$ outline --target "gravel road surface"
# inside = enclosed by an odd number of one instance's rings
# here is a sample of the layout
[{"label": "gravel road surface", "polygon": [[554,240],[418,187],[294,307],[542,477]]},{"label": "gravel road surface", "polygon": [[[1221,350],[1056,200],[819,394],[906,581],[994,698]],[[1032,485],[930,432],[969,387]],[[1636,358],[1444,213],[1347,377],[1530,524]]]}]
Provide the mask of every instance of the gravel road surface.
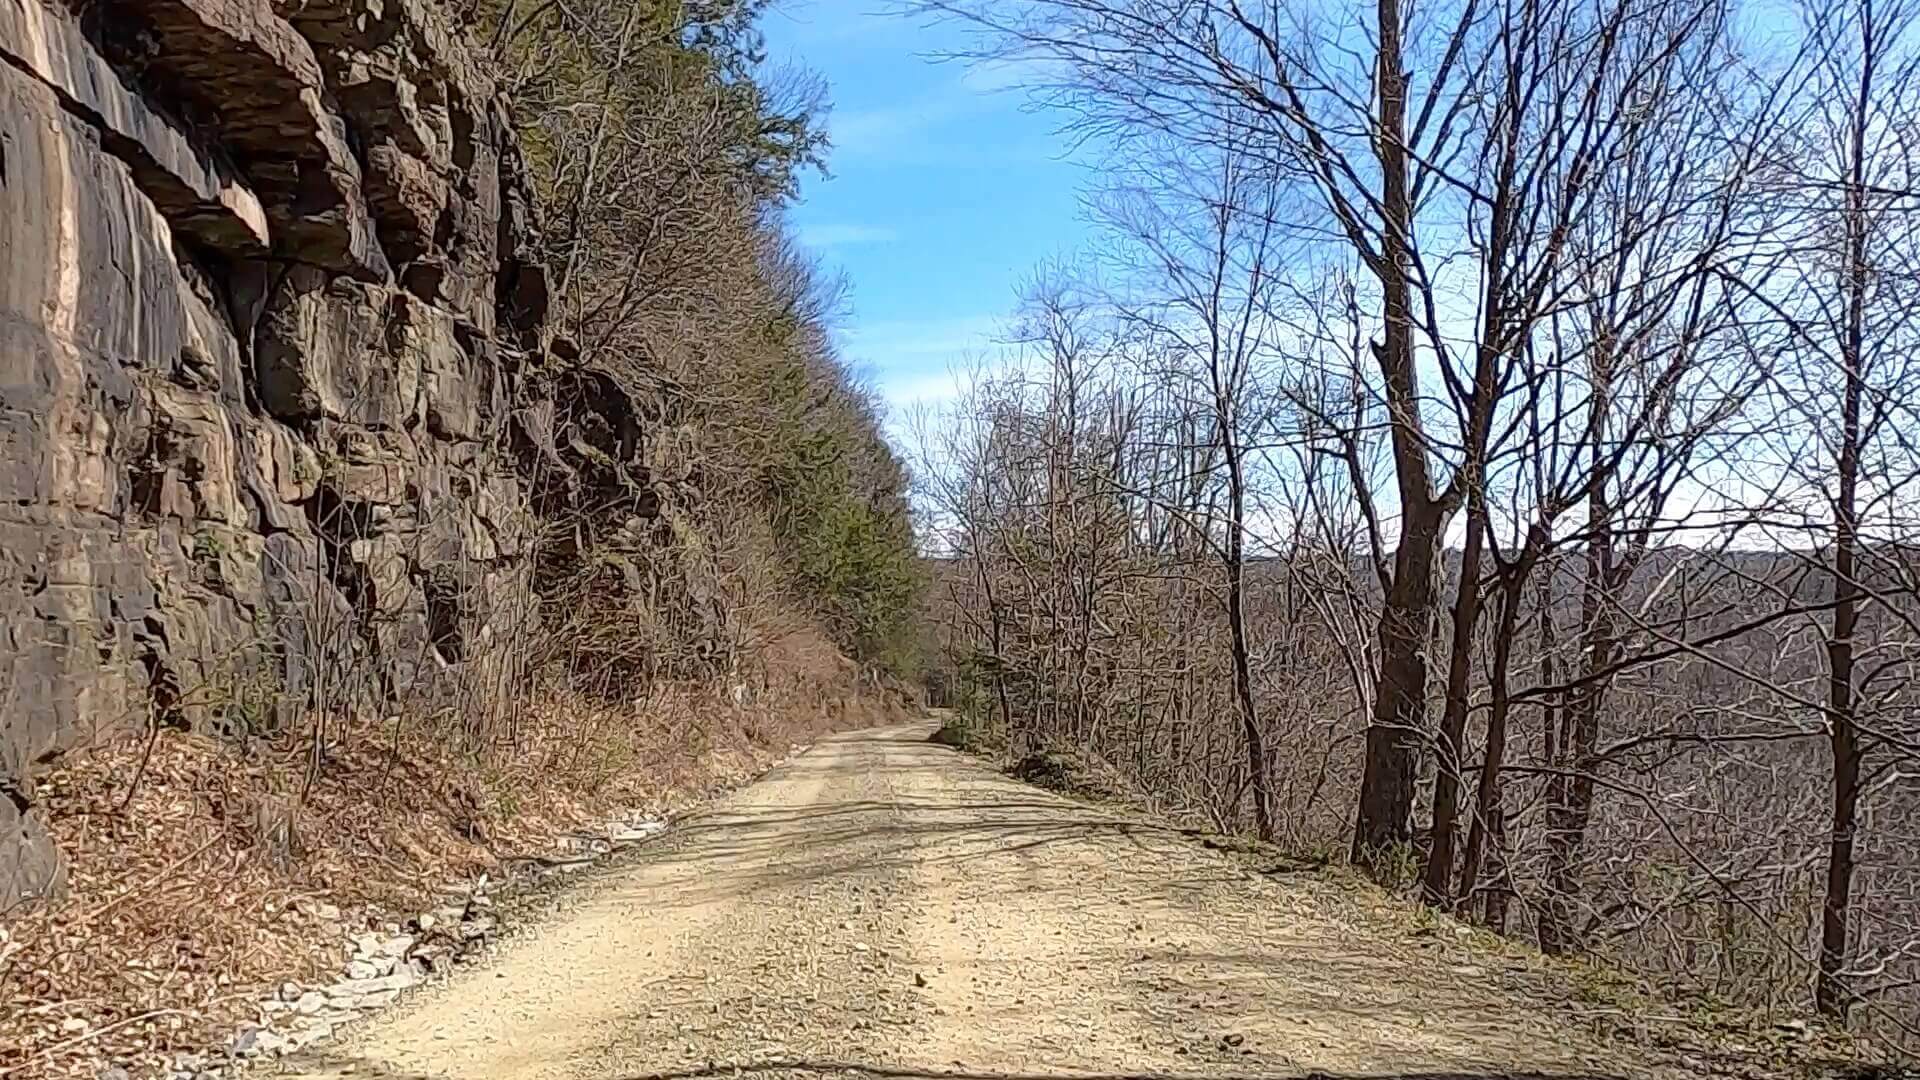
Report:
[{"label": "gravel road surface", "polygon": [[829,738],[592,881],[550,921],[505,946],[495,962],[429,992],[329,1052],[294,1066],[308,1077],[374,1076],[474,1080],[659,1080],[733,1076],[1197,1078],[1306,1077],[1617,1077],[1649,1074],[1624,1052],[1603,1049],[1554,1008],[1502,984],[1501,971],[1445,958],[1456,952],[1359,912],[1337,884],[1313,875],[1274,874],[1152,823],[1075,803],[1009,779],[969,756],[928,742],[930,722]]}]

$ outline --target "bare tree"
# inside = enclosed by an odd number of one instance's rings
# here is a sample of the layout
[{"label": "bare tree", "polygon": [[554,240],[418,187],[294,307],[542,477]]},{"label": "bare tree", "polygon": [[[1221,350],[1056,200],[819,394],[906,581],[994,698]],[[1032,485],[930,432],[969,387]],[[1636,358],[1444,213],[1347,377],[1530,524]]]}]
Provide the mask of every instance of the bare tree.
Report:
[{"label": "bare tree", "polygon": [[[1030,62],[1038,93],[1100,150],[1128,196],[1096,217],[1125,254],[1102,297],[1122,323],[1099,351],[1098,431],[1022,421],[1044,447],[1076,446],[1078,512],[1114,513],[1106,530],[1074,534],[1070,566],[1104,536],[1116,595],[1186,603],[1217,565],[1222,608],[1172,606],[1162,623],[1219,639],[1165,642],[1155,626],[1105,613],[1100,645],[1028,617],[1035,686],[1060,682],[1055,660],[1075,650],[1139,667],[1080,696],[1079,730],[1125,729],[1138,775],[1175,770],[1270,790],[1278,808],[1329,790],[1354,811],[1340,844],[1377,879],[1478,917],[1556,953],[1598,948],[1688,982],[1774,1003],[1792,970],[1818,972],[1799,991],[1831,1015],[1885,1000],[1912,986],[1920,943],[1920,871],[1908,856],[1916,716],[1900,693],[1919,655],[1914,444],[1914,29],[1903,0],[1808,0],[1797,51],[1777,62],[1736,0],[1460,0],[1437,7],[1166,0],[911,0],[907,7],[961,17],[986,33],[982,53]],[[1058,573],[1033,546],[1005,541],[1008,584]],[[1252,830],[1325,847],[1330,831],[1258,813]],[[1344,683],[1341,706],[1305,715],[1285,689]],[[1832,777],[1809,778],[1793,754],[1817,738],[1833,761]],[[1266,263],[1256,317],[1242,316],[1258,249]],[[1278,750],[1312,738],[1315,765]],[[1414,820],[1429,807],[1423,867]],[[1247,188],[1197,184],[1233,172]]]},{"label": "bare tree", "polygon": [[1799,220],[1806,232],[1786,241],[1795,250],[1780,279],[1763,286],[1791,320],[1800,361],[1784,373],[1791,408],[1814,436],[1793,472],[1827,501],[1823,559],[1831,611],[1825,644],[1824,718],[1832,775],[1829,838],[1819,936],[1817,1003],[1823,1013],[1843,1017],[1856,1001],[1850,940],[1863,799],[1872,782],[1868,763],[1876,748],[1912,755],[1900,732],[1913,730],[1900,709],[1890,713],[1873,688],[1905,661],[1885,640],[1907,618],[1910,528],[1899,491],[1919,474],[1911,442],[1920,370],[1913,361],[1920,342],[1920,277],[1914,249],[1920,238],[1920,150],[1914,143],[1920,91],[1920,49],[1915,45],[1916,8],[1899,0],[1831,0],[1802,7],[1805,47],[1791,75],[1802,88],[1801,140],[1786,160],[1783,186],[1806,208]]},{"label": "bare tree", "polygon": [[1175,518],[1220,564],[1235,697],[1244,747],[1256,835],[1263,840],[1274,837],[1274,805],[1266,727],[1254,686],[1254,651],[1248,613],[1248,556],[1257,456],[1250,442],[1267,428],[1257,385],[1263,368],[1276,364],[1272,297],[1280,283],[1275,205],[1279,192],[1272,163],[1251,153],[1240,137],[1228,132],[1215,143],[1191,151],[1162,143],[1118,177],[1096,202],[1096,214],[1121,245],[1110,257],[1122,284],[1110,299],[1125,324],[1137,331],[1149,380],[1164,381],[1176,396],[1196,390],[1209,428],[1199,443],[1193,483],[1208,485],[1216,468],[1225,478],[1220,520],[1183,514]]}]

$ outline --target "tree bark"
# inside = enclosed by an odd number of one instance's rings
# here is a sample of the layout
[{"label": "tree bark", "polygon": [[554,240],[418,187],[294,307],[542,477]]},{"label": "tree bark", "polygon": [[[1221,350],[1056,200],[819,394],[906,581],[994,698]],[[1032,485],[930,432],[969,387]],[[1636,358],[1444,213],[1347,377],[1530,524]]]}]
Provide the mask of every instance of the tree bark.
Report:
[{"label": "tree bark", "polygon": [[1589,499],[1589,523],[1593,533],[1588,545],[1585,581],[1583,585],[1581,651],[1585,658],[1585,681],[1564,708],[1556,772],[1549,784],[1544,882],[1547,896],[1541,915],[1538,936],[1542,952],[1562,956],[1580,947],[1576,915],[1581,890],[1581,859],[1596,789],[1594,752],[1598,741],[1599,717],[1608,681],[1600,677],[1612,664],[1619,646],[1611,592],[1615,586],[1613,514],[1601,484],[1596,486]]},{"label": "tree bark", "polygon": [[1830,843],[1822,913],[1816,1003],[1821,1013],[1844,1021],[1852,998],[1842,978],[1849,962],[1849,919],[1862,762],[1854,678],[1855,647],[1860,591],[1856,580],[1858,547],[1858,493],[1865,353],[1865,301],[1867,292],[1865,178],[1865,116],[1869,85],[1863,76],[1860,102],[1850,133],[1850,169],[1846,223],[1846,322],[1841,344],[1844,383],[1834,516],[1834,550],[1831,576],[1834,605],[1832,633],[1828,643],[1828,726],[1833,779]]},{"label": "tree bark", "polygon": [[1504,812],[1501,797],[1501,772],[1504,762],[1511,706],[1509,675],[1524,586],[1533,561],[1529,551],[1516,566],[1510,567],[1502,584],[1500,608],[1497,619],[1489,675],[1491,697],[1483,761],[1477,785],[1467,844],[1463,857],[1458,899],[1462,906],[1470,904],[1479,883],[1481,865],[1487,857],[1489,839],[1497,841]]},{"label": "tree bark", "polygon": [[1424,902],[1438,906],[1448,902],[1452,891],[1462,754],[1471,686],[1472,646],[1480,610],[1479,579],[1486,511],[1484,500],[1477,492],[1470,496],[1467,530],[1452,615],[1452,636],[1448,677],[1442,721],[1436,747],[1437,765],[1433,785],[1433,810],[1428,857],[1422,891]]},{"label": "tree bark", "polygon": [[1226,548],[1227,600],[1236,701],[1244,736],[1256,834],[1262,842],[1272,841],[1274,833],[1272,792],[1264,736],[1258,717],[1251,676],[1250,651],[1244,606],[1245,586],[1244,529],[1244,477],[1238,443],[1232,434],[1223,432],[1226,444],[1231,506],[1231,531]]},{"label": "tree bark", "polygon": [[1411,289],[1413,208],[1408,180],[1409,155],[1405,144],[1407,79],[1402,64],[1402,12],[1398,0],[1379,0],[1377,7],[1379,123],[1373,146],[1381,168],[1381,249],[1373,270],[1381,284],[1384,322],[1382,342],[1376,353],[1385,386],[1402,523],[1394,558],[1393,576],[1378,623],[1380,667],[1365,747],[1365,760],[1350,859],[1376,880],[1388,880],[1411,841],[1410,821],[1419,752],[1427,732],[1428,653],[1439,596],[1436,570],[1448,509],[1435,498],[1431,481],[1414,346]]},{"label": "tree bark", "polygon": [[1351,860],[1379,881],[1392,877],[1395,855],[1407,851],[1412,837],[1410,822],[1419,753],[1426,736],[1428,659],[1438,598],[1437,569],[1440,533],[1445,516],[1429,505],[1420,516],[1406,514],[1394,561],[1393,581],[1379,623],[1380,670],[1371,721],[1366,734],[1364,768]]}]

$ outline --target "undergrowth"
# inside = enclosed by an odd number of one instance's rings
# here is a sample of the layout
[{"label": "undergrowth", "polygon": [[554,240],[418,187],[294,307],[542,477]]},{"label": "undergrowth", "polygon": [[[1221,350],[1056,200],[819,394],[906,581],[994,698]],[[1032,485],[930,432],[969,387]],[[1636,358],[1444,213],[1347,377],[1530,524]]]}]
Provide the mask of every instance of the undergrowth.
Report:
[{"label": "undergrowth", "polygon": [[1598,956],[1550,957],[1524,942],[1499,935],[1419,903],[1411,873],[1398,888],[1383,887],[1331,852],[1294,850],[1257,840],[1244,833],[1196,823],[1193,816],[1168,809],[1153,793],[1140,790],[1087,751],[1057,747],[1007,758],[1004,743],[988,750],[979,737],[991,729],[956,712],[945,718],[933,741],[996,759],[1014,779],[1085,802],[1150,818],[1190,840],[1233,860],[1244,871],[1280,883],[1356,926],[1376,947],[1395,950],[1415,964],[1444,963],[1463,978],[1495,978],[1501,985],[1559,1005],[1604,1040],[1626,1040],[1670,1057],[1682,1070],[1762,1077],[1800,1076],[1853,1080],[1914,1080],[1915,1075],[1887,1057],[1884,1048],[1840,1028],[1781,1022],[1764,1010],[1739,1008],[1701,996],[1675,995]]}]

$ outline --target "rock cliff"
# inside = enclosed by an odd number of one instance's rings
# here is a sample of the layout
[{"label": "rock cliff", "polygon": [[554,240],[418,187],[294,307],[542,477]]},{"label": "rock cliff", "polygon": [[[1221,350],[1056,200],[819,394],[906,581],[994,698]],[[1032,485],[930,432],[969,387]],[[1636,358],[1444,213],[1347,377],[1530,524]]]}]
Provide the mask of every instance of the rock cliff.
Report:
[{"label": "rock cliff", "polygon": [[[518,631],[528,615],[529,468],[569,471],[554,441],[567,380],[535,375],[549,342],[533,200],[507,110],[482,54],[415,0],[0,0],[0,576],[0,908],[59,890],[62,866],[34,809],[34,771],[108,727],[161,722],[243,734],[281,726],[324,692],[381,695],[455,676],[479,639]],[[640,458],[640,429],[617,394],[599,393],[592,459],[598,468]]]}]

